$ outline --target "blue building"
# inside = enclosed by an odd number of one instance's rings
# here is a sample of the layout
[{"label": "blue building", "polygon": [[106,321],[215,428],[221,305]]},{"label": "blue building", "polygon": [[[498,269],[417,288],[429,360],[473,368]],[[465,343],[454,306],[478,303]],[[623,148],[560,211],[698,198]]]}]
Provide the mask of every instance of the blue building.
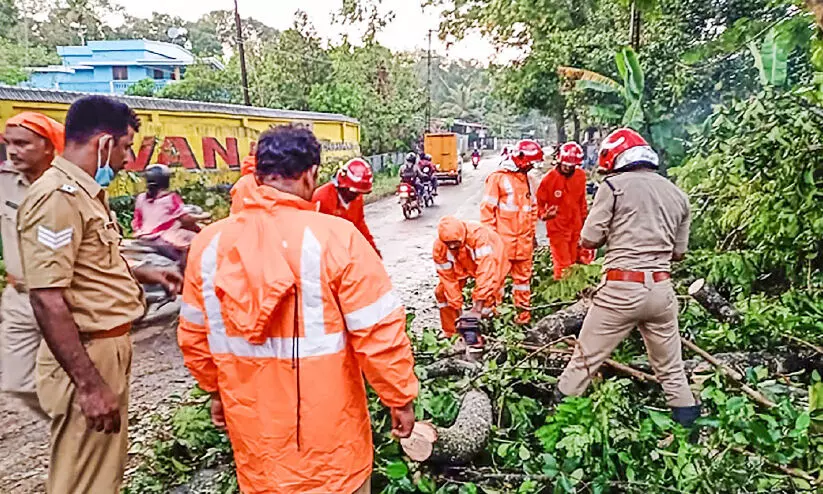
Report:
[{"label": "blue building", "polygon": [[[124,94],[128,88],[138,82],[147,78],[154,80],[156,89],[161,89],[166,85],[181,79],[188,66],[197,63],[194,54],[182,47],[171,43],[143,40],[110,40],[108,41],[90,41],[86,46],[61,46],[57,48],[63,64],[45,67],[32,67],[30,79],[20,85],[25,87],[111,94]],[[217,69],[223,70],[222,64],[213,58],[205,61],[211,64]]]}]

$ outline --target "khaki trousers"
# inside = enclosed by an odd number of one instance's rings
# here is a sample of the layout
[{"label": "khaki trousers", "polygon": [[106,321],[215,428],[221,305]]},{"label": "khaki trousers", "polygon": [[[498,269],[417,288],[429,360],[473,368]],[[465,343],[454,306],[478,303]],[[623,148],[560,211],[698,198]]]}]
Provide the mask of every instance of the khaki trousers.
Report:
[{"label": "khaki trousers", "polygon": [[129,383],[132,354],[131,340],[128,334],[120,337],[88,341],[85,345],[86,351],[102,377],[119,399],[121,415],[121,429],[119,433],[107,434],[87,429],[85,417],[75,399],[76,389],[45,343],[41,344],[37,357],[37,392],[42,407],[51,418],[50,459],[47,487],[47,494],[76,494],[80,493],[119,494],[127,459],[128,437],[128,411]]},{"label": "khaki trousers", "polygon": [[36,394],[35,379],[35,366],[37,353],[42,336],[31,307],[28,295],[19,292],[11,286],[7,286],[4,291],[0,305],[0,369],[0,389],[18,398],[27,406],[43,417]]},{"label": "khaki trousers", "polygon": [[665,393],[669,406],[676,407],[694,406],[696,402],[688,384],[683,367],[680,337],[677,318],[679,306],[670,280],[657,283],[648,278],[645,284],[630,282],[607,282],[599,288],[594,297],[593,304],[586,317],[572,358],[558,381],[558,390],[565,395],[579,396],[586,390],[593,376],[615,348],[637,327],[643,337],[651,365]]}]

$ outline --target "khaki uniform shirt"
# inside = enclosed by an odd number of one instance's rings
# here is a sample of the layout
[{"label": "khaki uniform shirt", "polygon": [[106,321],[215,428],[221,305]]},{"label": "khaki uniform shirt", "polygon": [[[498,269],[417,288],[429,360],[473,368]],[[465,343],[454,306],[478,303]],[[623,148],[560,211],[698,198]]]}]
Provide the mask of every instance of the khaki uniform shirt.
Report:
[{"label": "khaki uniform shirt", "polygon": [[604,267],[608,269],[616,269],[640,271],[670,271],[673,253],[685,254],[688,245],[690,222],[690,209],[687,195],[670,181],[654,172],[640,170],[618,174],[607,178],[614,190],[605,182],[600,185],[591,210],[580,236],[592,243],[599,244],[606,240],[607,246]]},{"label": "khaki uniform shirt", "polygon": [[63,288],[66,301],[80,332],[106,331],[131,322],[142,316],[145,310],[141,286],[137,283],[119,250],[121,237],[117,223],[109,208],[106,193],[88,174],[69,161],[58,156],[48,171],[32,185],[18,212],[18,231],[25,278],[29,289]]},{"label": "khaki uniform shirt", "polygon": [[18,248],[17,227],[17,213],[20,205],[23,200],[30,185],[24,175],[16,170],[10,161],[0,164],[0,233],[2,237],[3,257],[7,274],[14,278],[19,282],[23,282],[23,271]]}]

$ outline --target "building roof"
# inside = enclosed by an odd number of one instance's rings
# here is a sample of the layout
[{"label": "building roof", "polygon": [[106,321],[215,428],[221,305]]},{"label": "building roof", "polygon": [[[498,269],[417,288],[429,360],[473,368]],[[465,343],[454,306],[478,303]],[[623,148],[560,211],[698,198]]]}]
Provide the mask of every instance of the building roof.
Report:
[{"label": "building roof", "polygon": [[488,129],[488,126],[484,124],[469,122],[464,121],[460,120],[455,120],[453,125],[458,125],[473,128]]},{"label": "building roof", "polygon": [[[337,121],[359,124],[356,119],[340,114],[272,109],[230,104],[211,103],[154,98],[127,96],[116,96],[117,99],[127,104],[134,109],[145,110],[180,111],[207,113],[226,113],[243,116],[291,120],[304,120]],[[88,93],[41,89],[24,88],[0,85],[0,100],[16,100],[29,102],[60,103],[72,104],[78,98],[92,94]]]}]

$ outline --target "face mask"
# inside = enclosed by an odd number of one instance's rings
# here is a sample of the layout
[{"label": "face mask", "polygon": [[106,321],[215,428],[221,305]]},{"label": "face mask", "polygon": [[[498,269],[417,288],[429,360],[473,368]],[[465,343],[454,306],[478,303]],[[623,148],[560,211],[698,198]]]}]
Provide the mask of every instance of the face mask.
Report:
[{"label": "face mask", "polygon": [[[95,180],[101,187],[106,187],[110,184],[116,174],[110,165],[111,156],[114,145],[114,139],[110,136],[101,136],[99,140],[97,170],[95,176]],[[103,154],[103,149],[107,141],[111,143],[109,147],[105,163],[103,164],[102,156]]]}]

